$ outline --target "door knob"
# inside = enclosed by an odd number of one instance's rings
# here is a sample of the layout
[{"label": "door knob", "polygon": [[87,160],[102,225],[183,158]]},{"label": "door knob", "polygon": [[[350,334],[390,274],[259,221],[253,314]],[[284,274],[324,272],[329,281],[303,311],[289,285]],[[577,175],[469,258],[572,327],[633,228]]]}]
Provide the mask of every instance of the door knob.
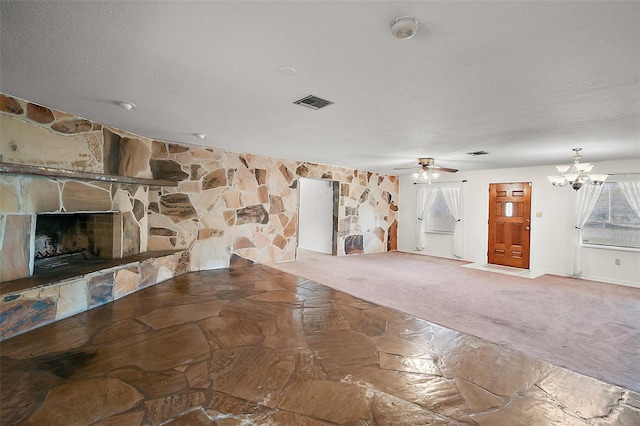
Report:
[{"label": "door knob", "polygon": [[531,229],[529,228],[531,227],[527,226],[526,225],[525,230],[529,231]]}]

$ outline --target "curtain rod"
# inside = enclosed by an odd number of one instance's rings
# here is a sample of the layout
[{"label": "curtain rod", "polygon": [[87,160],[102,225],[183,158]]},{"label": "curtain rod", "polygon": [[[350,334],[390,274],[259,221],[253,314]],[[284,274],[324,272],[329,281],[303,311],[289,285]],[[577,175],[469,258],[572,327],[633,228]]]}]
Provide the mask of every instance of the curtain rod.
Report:
[{"label": "curtain rod", "polygon": [[[414,185],[429,184],[448,183],[452,183],[463,182],[463,183],[467,182],[466,178],[465,180],[457,181],[435,181],[430,183],[428,182],[415,182],[413,183]],[[639,175],[640,173],[640,172],[631,172],[627,173],[609,173],[608,176],[614,176],[633,175]]]},{"label": "curtain rod", "polygon": [[456,183],[460,182],[464,183],[468,181],[465,179],[466,180],[456,181],[444,181],[430,182],[432,183],[426,182],[416,182],[412,183],[415,185],[422,184],[429,184],[448,183]]}]

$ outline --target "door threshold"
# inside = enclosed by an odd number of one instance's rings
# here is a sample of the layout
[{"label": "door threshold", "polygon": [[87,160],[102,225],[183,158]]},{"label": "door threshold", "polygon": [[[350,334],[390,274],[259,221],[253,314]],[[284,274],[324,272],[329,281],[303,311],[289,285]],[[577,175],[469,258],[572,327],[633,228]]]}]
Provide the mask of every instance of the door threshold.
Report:
[{"label": "door threshold", "polygon": [[499,265],[491,264],[473,263],[461,265],[463,267],[497,273],[508,275],[521,277],[526,278],[533,279],[538,277],[544,275],[544,273],[535,272],[528,269],[523,269]]}]

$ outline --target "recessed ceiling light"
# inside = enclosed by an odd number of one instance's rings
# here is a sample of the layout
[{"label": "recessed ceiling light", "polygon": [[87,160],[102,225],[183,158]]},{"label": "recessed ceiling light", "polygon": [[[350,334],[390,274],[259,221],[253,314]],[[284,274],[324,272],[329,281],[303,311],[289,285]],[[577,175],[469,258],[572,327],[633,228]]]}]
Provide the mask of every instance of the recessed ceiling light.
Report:
[{"label": "recessed ceiling light", "polygon": [[392,32],[393,36],[399,39],[408,39],[414,36],[418,29],[418,22],[415,18],[408,16],[404,16],[395,19],[391,24]]},{"label": "recessed ceiling light", "polygon": [[204,140],[207,136],[206,134],[200,133],[195,133],[192,135],[202,140]]},{"label": "recessed ceiling light", "polygon": [[295,75],[296,71],[294,68],[286,66],[285,66],[278,68],[278,73],[282,75],[288,76],[292,76]]},{"label": "recessed ceiling light", "polygon": [[136,107],[136,105],[132,103],[121,101],[114,101],[114,105],[115,104],[128,111]]}]

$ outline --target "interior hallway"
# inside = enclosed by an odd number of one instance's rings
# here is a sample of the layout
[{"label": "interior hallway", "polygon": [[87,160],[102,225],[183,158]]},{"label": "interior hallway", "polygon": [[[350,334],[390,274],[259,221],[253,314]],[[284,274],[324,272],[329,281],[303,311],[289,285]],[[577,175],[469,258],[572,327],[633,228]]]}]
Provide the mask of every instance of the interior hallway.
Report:
[{"label": "interior hallway", "polygon": [[516,349],[534,358],[640,392],[640,289],[551,275],[545,275],[530,279],[461,267],[470,263],[456,260],[398,252],[341,257],[332,256],[299,249],[297,261],[268,265],[274,268],[307,278],[371,302],[394,308],[434,323],[488,340],[506,348]]},{"label": "interior hallway", "polygon": [[322,285],[263,266],[253,266],[236,270],[220,270],[186,274],[75,316],[1,342],[0,417],[1,424],[50,425],[326,425],[510,425],[623,425],[640,423],[640,395],[524,356],[517,352],[436,325],[395,310],[369,303]]}]

